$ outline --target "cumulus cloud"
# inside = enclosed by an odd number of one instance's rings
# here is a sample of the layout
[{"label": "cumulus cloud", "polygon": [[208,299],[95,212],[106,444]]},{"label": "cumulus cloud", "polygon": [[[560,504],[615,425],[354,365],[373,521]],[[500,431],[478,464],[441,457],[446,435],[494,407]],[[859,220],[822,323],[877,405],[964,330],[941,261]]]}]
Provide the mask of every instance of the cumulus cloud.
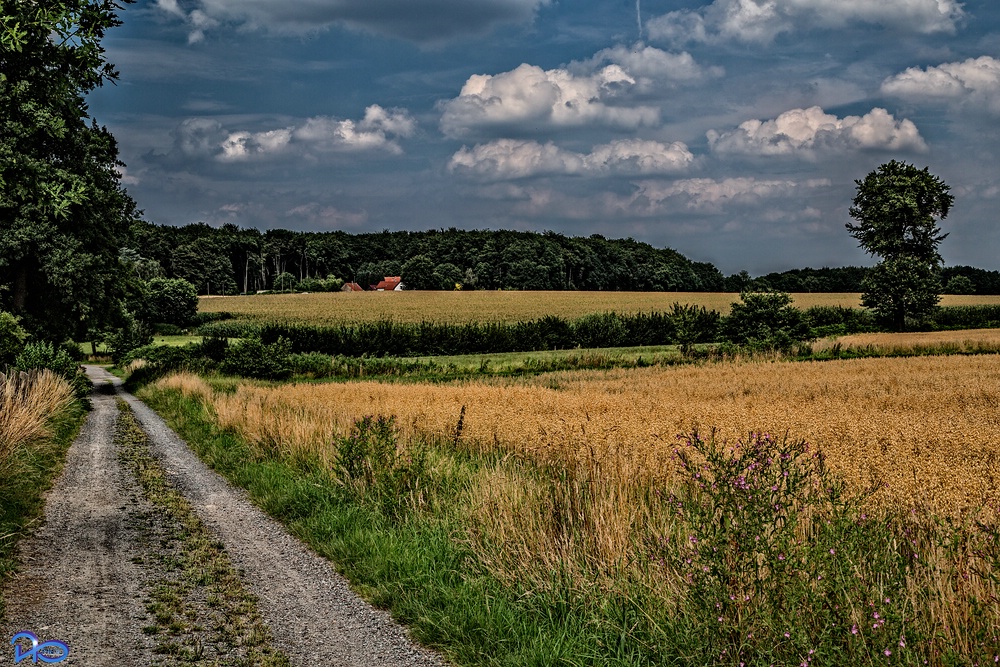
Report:
[{"label": "cumulus cloud", "polygon": [[221,162],[239,162],[287,156],[300,157],[309,156],[314,158],[325,153],[341,152],[384,151],[394,154],[403,153],[397,139],[411,136],[417,126],[407,111],[398,109],[386,109],[378,105],[367,107],[364,117],[359,121],[321,116],[309,118],[301,123],[263,131],[231,130],[224,127],[218,120],[201,118],[186,119],[175,132],[175,150],[185,157],[212,158]]},{"label": "cumulus cloud", "polygon": [[563,127],[599,124],[631,129],[644,125],[655,125],[659,120],[658,109],[647,106],[618,106],[611,103],[637,82],[619,65],[609,65],[589,75],[576,75],[565,69],[543,70],[537,66],[522,64],[514,70],[495,75],[473,75],[465,83],[458,97],[442,104],[441,130],[449,137],[461,137],[492,128],[524,128]]},{"label": "cumulus cloud", "polygon": [[939,33],[954,33],[964,14],[961,3],[957,0],[716,0],[699,10],[677,10],[651,20],[646,24],[650,38],[663,39],[676,43],[731,41],[769,43],[781,34],[816,27],[837,29],[856,23],[864,23],[924,34]]},{"label": "cumulus cloud", "polygon": [[778,197],[788,197],[798,190],[828,187],[831,181],[825,179],[814,179],[801,182],[779,179],[759,179],[752,177],[740,177],[719,180],[707,178],[686,179],[668,183],[656,181],[647,181],[640,183],[636,192],[631,199],[635,202],[645,202],[649,208],[657,210],[668,200],[683,200],[688,209],[709,212],[719,211],[729,204],[751,204]]},{"label": "cumulus cloud", "polygon": [[636,80],[636,84],[641,91],[649,90],[664,83],[685,83],[702,81],[707,78],[716,78],[725,74],[724,69],[720,67],[703,67],[687,52],[671,53],[639,42],[631,46],[619,45],[601,50],[590,59],[575,63],[571,66],[574,71],[592,71],[609,64],[618,65]]},{"label": "cumulus cloud", "polygon": [[925,69],[913,67],[883,81],[881,89],[884,94],[919,101],[941,101],[982,108],[994,114],[1000,113],[1000,60],[987,56],[971,58],[962,62],[947,63]]},{"label": "cumulus cloud", "polygon": [[279,33],[309,34],[338,24],[353,29],[425,43],[484,33],[499,24],[526,22],[532,20],[538,8],[547,4],[552,0],[378,0],[294,0],[198,0],[185,6],[194,5],[194,9],[187,10],[176,0],[156,0],[157,7],[167,14],[185,22],[189,30],[189,41],[196,42],[204,38],[206,31],[224,25],[247,29],[261,29]]},{"label": "cumulus cloud", "polygon": [[684,143],[676,142],[669,145],[654,141],[636,139],[615,141],[594,147],[590,153],[582,154],[562,149],[550,142],[543,145],[534,141],[502,139],[470,148],[464,147],[452,156],[449,166],[450,170],[492,180],[503,180],[550,174],[579,175],[636,174],[673,173],[684,171],[695,158]]},{"label": "cumulus cloud", "polygon": [[884,109],[876,108],[864,116],[847,116],[842,119],[824,112],[819,106],[806,109],[793,109],[783,113],[773,120],[748,120],[732,131],[721,133],[713,130],[707,133],[711,150],[717,153],[772,156],[795,155],[810,157],[821,151],[878,150],[910,151],[925,151],[927,147],[915,125],[909,119],[897,120]]}]

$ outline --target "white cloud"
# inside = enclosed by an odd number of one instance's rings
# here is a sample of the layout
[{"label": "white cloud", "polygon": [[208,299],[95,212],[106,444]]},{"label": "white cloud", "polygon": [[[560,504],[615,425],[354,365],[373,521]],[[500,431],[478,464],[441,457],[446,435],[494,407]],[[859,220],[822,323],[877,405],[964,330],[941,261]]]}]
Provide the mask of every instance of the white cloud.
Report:
[{"label": "white cloud", "polygon": [[924,34],[937,33],[954,33],[957,25],[965,16],[959,0],[716,0],[702,9],[674,11],[651,20],[646,25],[651,38],[664,39],[675,43],[735,41],[761,43],[770,43],[780,34],[819,27],[838,29],[854,23],[865,23]]},{"label": "white cloud", "polygon": [[748,120],[732,131],[721,133],[713,130],[707,133],[711,150],[717,153],[772,156],[795,155],[811,157],[820,151],[868,150],[925,151],[927,147],[915,125],[909,119],[897,120],[884,109],[876,108],[864,116],[848,116],[841,119],[826,113],[818,106],[805,109],[793,109],[783,113],[773,120]]},{"label": "white cloud", "polygon": [[830,186],[830,181],[826,179],[816,179],[799,182],[791,180],[769,179],[758,179],[751,176],[718,180],[707,178],[686,179],[670,183],[655,181],[647,181],[640,183],[637,191],[632,197],[633,203],[645,202],[646,207],[652,210],[660,210],[664,202],[677,199],[683,201],[688,209],[709,212],[716,212],[731,204],[745,205],[758,203],[764,200],[789,196],[801,189],[812,189]]},{"label": "white cloud", "polygon": [[574,64],[574,69],[585,69],[591,71],[608,64],[619,65],[630,75],[636,79],[637,86],[644,91],[665,83],[684,83],[695,82],[724,75],[724,69],[720,67],[701,67],[688,52],[671,53],[639,42],[630,47],[619,45],[601,50],[590,59]]},{"label": "white cloud", "polygon": [[983,108],[992,113],[1000,113],[1000,60],[986,56],[961,62],[947,63],[924,70],[914,67],[883,81],[881,89],[884,94],[912,100],[936,100]]},{"label": "white cloud", "polygon": [[235,130],[227,129],[217,119],[195,118],[184,120],[175,133],[175,148],[183,155],[189,157],[210,157],[222,162],[237,162],[286,156],[315,158],[324,153],[339,152],[386,151],[393,154],[403,153],[397,139],[412,136],[416,123],[406,110],[386,109],[378,105],[367,107],[364,117],[359,121],[319,116],[306,119],[300,123],[262,131]]},{"label": "white cloud", "polygon": [[618,64],[609,65],[589,75],[576,75],[565,69],[543,70],[537,66],[522,64],[514,70],[495,75],[473,75],[465,83],[459,96],[442,104],[441,130],[449,137],[461,137],[492,128],[532,128],[580,126],[596,124],[632,129],[644,125],[653,125],[659,122],[659,110],[646,106],[617,106],[611,103],[637,82]]},{"label": "white cloud", "polygon": [[449,170],[495,180],[513,179],[548,174],[586,175],[677,173],[686,169],[695,158],[684,143],[677,142],[670,144],[638,139],[616,141],[594,147],[588,155],[562,149],[550,142],[543,145],[533,141],[502,139],[470,148],[464,147],[453,155],[449,164]]},{"label": "white cloud", "polygon": [[156,0],[157,7],[166,14],[188,23],[189,43],[204,40],[206,31],[224,26],[232,26],[242,29],[262,30],[282,34],[309,34],[337,25],[353,29],[421,42],[438,42],[456,37],[480,34],[499,24],[529,22],[539,8],[552,0],[294,0],[196,0],[194,10],[186,11],[177,0]]}]

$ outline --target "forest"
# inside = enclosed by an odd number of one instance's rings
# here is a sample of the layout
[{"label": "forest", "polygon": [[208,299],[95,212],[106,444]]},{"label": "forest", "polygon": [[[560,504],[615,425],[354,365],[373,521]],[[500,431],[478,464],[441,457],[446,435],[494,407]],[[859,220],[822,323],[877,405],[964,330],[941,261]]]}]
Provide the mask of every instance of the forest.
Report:
[{"label": "forest", "polygon": [[[274,229],[265,231],[228,224],[218,228],[202,223],[178,227],[141,222],[134,223],[121,258],[143,279],[158,277],[182,278],[195,285],[199,294],[232,294],[274,290],[329,291],[351,281],[366,289],[386,276],[402,276],[405,287],[412,289],[480,289],[625,291],[739,292],[745,289],[773,289],[790,292],[860,292],[866,267],[805,268],[753,277],[746,272],[726,276],[710,263],[693,261],[674,250],[628,239],[607,239],[602,236],[572,237],[552,232],[465,230],[394,231],[354,234],[342,231],[308,232]],[[1000,272],[966,267],[944,267],[942,281],[948,294],[1000,294]]]}]

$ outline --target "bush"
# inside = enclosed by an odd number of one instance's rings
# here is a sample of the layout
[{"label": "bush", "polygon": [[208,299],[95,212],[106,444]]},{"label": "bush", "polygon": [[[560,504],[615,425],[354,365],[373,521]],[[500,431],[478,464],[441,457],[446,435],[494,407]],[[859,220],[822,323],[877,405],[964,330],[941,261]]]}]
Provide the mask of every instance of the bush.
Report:
[{"label": "bush", "polygon": [[0,311],[0,366],[11,363],[14,359],[23,349],[29,337],[28,333],[21,327],[19,319],[8,312]]},{"label": "bush", "polygon": [[115,363],[119,364],[129,352],[135,349],[152,343],[153,335],[150,327],[144,322],[136,318],[131,313],[126,313],[125,319],[121,327],[105,337],[105,344],[108,348]]},{"label": "bush", "polygon": [[35,370],[49,369],[67,380],[71,386],[77,398],[85,399],[91,391],[92,384],[78,364],[63,347],[54,347],[50,342],[33,342],[26,345],[16,357],[13,365],[15,369],[27,372]]},{"label": "bush", "polygon": [[331,377],[334,369],[331,356],[320,353],[300,353],[289,355],[289,365],[293,374],[317,378]]},{"label": "bush", "polygon": [[182,335],[184,331],[179,326],[172,324],[160,323],[152,324],[152,330],[155,335],[166,336],[175,336]]},{"label": "bush", "polygon": [[198,304],[198,296],[195,287],[185,280],[181,279],[154,278],[147,283],[145,291],[146,297],[142,319],[151,323],[171,324],[180,327],[186,327],[192,323],[197,312]]},{"label": "bush", "polygon": [[279,337],[276,341],[266,344],[259,339],[253,338],[245,339],[229,347],[221,364],[221,369],[223,373],[258,379],[275,380],[287,378],[291,373],[289,358],[292,348],[290,341]]},{"label": "bush", "polygon": [[851,308],[839,306],[814,306],[807,309],[803,314],[806,322],[812,331],[812,337],[816,338],[874,331],[878,329],[875,319],[871,311],[864,309]]},{"label": "bush", "polygon": [[735,344],[758,350],[772,350],[789,351],[794,344],[811,338],[812,333],[800,310],[791,305],[792,301],[790,294],[779,292],[745,292],[740,295],[741,302],[733,303],[730,315],[723,320],[723,332],[726,339]]}]

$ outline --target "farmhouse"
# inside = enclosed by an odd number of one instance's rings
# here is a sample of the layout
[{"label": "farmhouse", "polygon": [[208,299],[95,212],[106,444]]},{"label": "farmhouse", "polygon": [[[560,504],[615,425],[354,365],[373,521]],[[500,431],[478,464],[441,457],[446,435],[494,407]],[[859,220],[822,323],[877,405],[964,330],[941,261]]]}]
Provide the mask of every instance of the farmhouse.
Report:
[{"label": "farmhouse", "polygon": [[402,291],[403,287],[400,276],[396,276],[394,277],[384,277],[384,279],[376,285],[371,286],[371,291]]},{"label": "farmhouse", "polygon": [[364,291],[362,287],[357,283],[355,282],[348,282],[350,283],[345,283],[341,289],[341,291],[346,292],[360,292]]}]

